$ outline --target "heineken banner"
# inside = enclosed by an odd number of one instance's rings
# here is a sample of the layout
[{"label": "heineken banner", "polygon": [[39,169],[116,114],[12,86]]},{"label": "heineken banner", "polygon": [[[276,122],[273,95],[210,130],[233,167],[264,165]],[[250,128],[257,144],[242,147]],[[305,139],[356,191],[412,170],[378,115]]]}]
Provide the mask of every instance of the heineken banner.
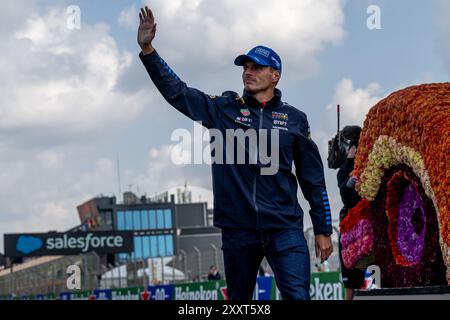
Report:
[{"label": "heineken banner", "polygon": [[143,287],[137,287],[135,288],[109,289],[95,290],[93,292],[89,291],[68,292],[64,292],[60,294],[60,299],[63,300],[126,300],[142,300],[142,296],[145,291]]},{"label": "heineken banner", "polygon": [[113,289],[111,294],[112,298],[112,300],[141,300],[141,295],[144,291],[144,287],[139,287],[137,288],[133,288],[117,289]]},{"label": "heineken banner", "polygon": [[226,285],[224,280],[220,280],[218,281],[211,281],[194,283],[175,285],[174,288],[174,294],[173,296],[174,300],[227,300],[226,291]]},{"label": "heineken banner", "polygon": [[91,292],[89,291],[75,291],[73,292],[61,292],[59,296],[60,298],[60,300],[88,300],[91,295]]},{"label": "heineken banner", "polygon": [[310,295],[312,300],[344,300],[344,287],[340,276],[340,272],[322,272],[320,273],[313,273],[311,278],[310,291]]},{"label": "heineken banner", "polygon": [[[340,272],[320,272],[318,273],[314,273],[311,275],[310,290],[310,294],[311,300],[344,300],[344,287],[340,276]],[[274,282],[273,281],[271,300],[281,300],[281,295]]]}]

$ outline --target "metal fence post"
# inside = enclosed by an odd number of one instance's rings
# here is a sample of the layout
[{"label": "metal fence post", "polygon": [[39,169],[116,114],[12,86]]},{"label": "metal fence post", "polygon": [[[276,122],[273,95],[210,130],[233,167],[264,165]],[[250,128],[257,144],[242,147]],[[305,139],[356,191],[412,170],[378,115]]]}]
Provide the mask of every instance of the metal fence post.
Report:
[{"label": "metal fence post", "polygon": [[176,263],[177,259],[175,258],[178,257],[174,255],[173,257],[172,270],[172,279],[171,283],[174,283],[175,281],[175,273]]},{"label": "metal fence post", "polygon": [[201,278],[201,251],[195,246],[193,246],[193,249],[197,252],[198,256],[198,279],[200,282]]},{"label": "metal fence post", "polygon": [[210,243],[210,244],[214,251],[214,260],[216,268],[219,268],[218,253],[218,248],[212,243]]},{"label": "metal fence post", "polygon": [[10,291],[13,295],[15,292],[15,280],[14,267],[14,263],[12,263],[11,266],[11,289]]},{"label": "metal fence post", "polygon": [[183,273],[186,277],[187,271],[187,260],[186,262],[187,257],[186,253],[183,249],[179,249],[180,254],[182,254],[183,258]]},{"label": "metal fence post", "polygon": [[51,274],[51,280],[52,292],[56,294],[56,285],[55,281],[56,276],[55,263],[52,263]]}]

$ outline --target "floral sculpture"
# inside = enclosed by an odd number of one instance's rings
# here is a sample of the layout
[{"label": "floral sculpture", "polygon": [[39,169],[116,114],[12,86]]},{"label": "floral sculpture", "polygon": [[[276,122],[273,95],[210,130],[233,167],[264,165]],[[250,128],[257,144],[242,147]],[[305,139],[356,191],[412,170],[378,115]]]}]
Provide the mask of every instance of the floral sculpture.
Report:
[{"label": "floral sculpture", "polygon": [[353,175],[358,178],[357,189],[363,200],[355,207],[351,209],[345,219],[340,222],[343,263],[349,268],[364,268],[371,264],[376,264],[381,268],[382,287],[405,287],[450,284],[450,181],[450,83],[413,86],[394,93],[382,100],[368,112],[361,135]]}]

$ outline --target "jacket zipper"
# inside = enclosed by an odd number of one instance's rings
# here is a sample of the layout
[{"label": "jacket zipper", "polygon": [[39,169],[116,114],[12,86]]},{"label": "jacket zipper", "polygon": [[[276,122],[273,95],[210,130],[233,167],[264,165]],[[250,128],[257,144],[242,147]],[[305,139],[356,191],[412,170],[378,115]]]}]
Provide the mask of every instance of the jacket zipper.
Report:
[{"label": "jacket zipper", "polygon": [[[254,205],[256,213],[256,218],[257,226],[256,226],[259,231],[260,227],[259,214],[259,209],[256,200],[256,192],[257,182],[258,172],[255,176],[253,188],[253,197]],[[259,125],[259,129],[262,129],[263,125],[263,114],[264,108],[260,108],[260,114]],[[259,149],[257,146],[257,163],[259,159]],[[259,140],[258,143],[259,145]]]}]

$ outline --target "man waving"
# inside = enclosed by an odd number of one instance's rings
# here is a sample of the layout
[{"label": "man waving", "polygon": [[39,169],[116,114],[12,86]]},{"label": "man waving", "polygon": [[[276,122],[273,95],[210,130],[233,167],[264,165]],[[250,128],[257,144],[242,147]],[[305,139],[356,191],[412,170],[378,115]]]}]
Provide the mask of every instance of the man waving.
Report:
[{"label": "man waving", "polygon": [[[158,54],[152,44],[157,28],[152,11],[147,7],[141,10],[138,42],[142,50],[140,57],[152,81],[168,103],[194,121],[201,121],[206,128],[217,130],[225,137],[229,129],[255,135],[258,141],[264,141],[264,132],[276,132],[277,141],[267,141],[266,149],[275,146],[278,157],[277,170],[269,174],[264,174],[267,165],[257,151],[256,161],[216,163],[212,164],[214,203],[214,225],[222,230],[223,253],[228,294],[230,300],[251,301],[260,263],[265,256],[273,271],[277,286],[284,299],[309,299],[310,263],[308,248],[303,232],[303,212],[297,200],[297,180],[311,208],[310,213],[314,229],[316,245],[316,256],[325,261],[333,251],[330,236],[332,232],[330,208],[325,184],[323,166],[317,146],[311,139],[307,117],[303,112],[282,101],[281,91],[276,88],[282,73],[282,60],[270,47],[258,46],[234,60],[235,65],[243,67],[244,92],[242,96],[228,90],[219,96],[211,96],[187,86]],[[223,145],[222,151],[226,159],[235,160],[235,148]],[[252,158],[253,151],[244,141],[246,159]],[[295,163],[295,175],[291,170]]]}]

